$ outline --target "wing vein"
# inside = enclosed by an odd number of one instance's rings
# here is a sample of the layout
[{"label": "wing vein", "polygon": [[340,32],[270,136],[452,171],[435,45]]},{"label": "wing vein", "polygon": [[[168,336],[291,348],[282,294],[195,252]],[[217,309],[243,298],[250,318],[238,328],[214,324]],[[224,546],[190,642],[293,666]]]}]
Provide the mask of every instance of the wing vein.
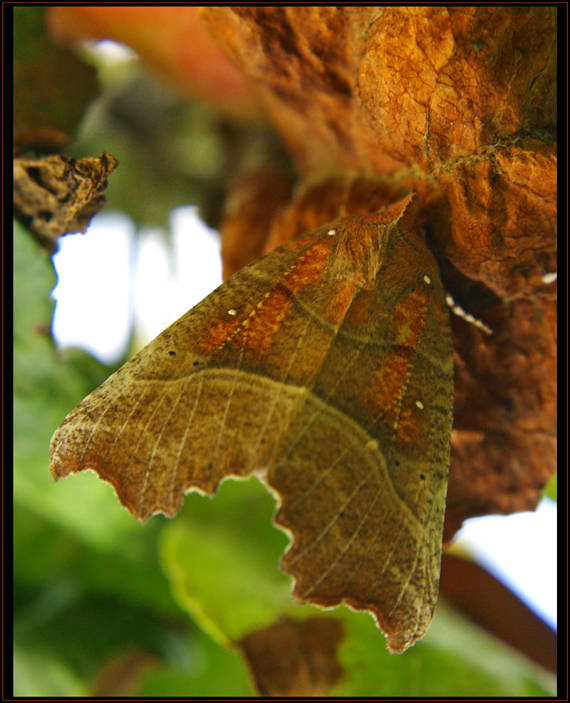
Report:
[{"label": "wing vein", "polygon": [[310,319],[308,319],[303,332],[299,338],[294,352],[291,356],[289,363],[285,372],[279,382],[280,384],[276,392],[272,396],[272,402],[269,408],[263,425],[260,432],[259,431],[256,444],[252,452],[252,462],[256,455],[262,438],[265,433],[277,405],[278,400],[282,394],[283,386],[286,382],[295,359],[298,353],[302,343],[306,335],[310,325]]},{"label": "wing vein", "polygon": [[369,478],[365,477],[352,492],[348,498],[334,516],[318,535],[308,543],[305,547],[290,563],[292,565],[304,556],[307,552],[312,550],[326,535],[333,527],[345,511],[347,507],[367,482]]},{"label": "wing vein", "polygon": [[303,597],[305,598],[317,588],[328,576],[335,568],[352,546],[352,545],[358,537],[361,531],[363,526],[367,521],[380,494],[380,491],[376,491],[374,497],[350,538],[335,559],[331,563],[321,576],[312,586],[309,590],[303,593]]},{"label": "wing vein", "polygon": [[188,433],[192,425],[194,416],[200,400],[203,386],[203,378],[200,376],[199,384],[193,406],[188,418],[184,432],[180,440],[176,458],[171,471],[171,479],[170,500],[171,506],[174,501],[174,493],[175,481],[184,446],[185,445]]}]

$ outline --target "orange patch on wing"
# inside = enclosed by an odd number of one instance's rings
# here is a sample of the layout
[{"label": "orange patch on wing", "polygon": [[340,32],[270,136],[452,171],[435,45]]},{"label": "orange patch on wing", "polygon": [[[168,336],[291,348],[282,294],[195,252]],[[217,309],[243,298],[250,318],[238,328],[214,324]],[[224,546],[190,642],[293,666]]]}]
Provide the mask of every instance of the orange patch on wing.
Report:
[{"label": "orange patch on wing", "polygon": [[404,299],[394,311],[392,324],[397,331],[396,337],[394,343],[411,347],[415,349],[417,347],[419,336],[424,325],[427,311],[428,301],[428,293],[424,288],[419,288],[414,290],[408,295]]},{"label": "orange patch on wing", "polygon": [[291,293],[295,294],[308,284],[314,283],[319,281],[323,278],[325,271],[330,249],[330,241],[318,241],[308,248],[290,270],[284,276],[282,283]]},{"label": "orange patch on wing", "polygon": [[279,330],[296,294],[306,285],[320,281],[324,276],[330,248],[329,241],[317,241],[303,253],[265,297],[261,299],[245,318],[219,323],[210,329],[202,343],[204,350],[210,352],[227,343],[242,346],[251,351],[256,350],[259,359],[265,354]]},{"label": "orange patch on wing", "polygon": [[340,283],[332,295],[327,308],[328,321],[338,328],[342,322],[348,309],[353,301],[356,287],[354,282],[350,279]]},{"label": "orange patch on wing", "polygon": [[330,247],[330,243],[326,241],[318,241],[307,249],[294,265],[283,277],[282,281],[272,289],[270,293],[250,315],[250,321],[246,344],[249,349],[255,349],[260,358],[266,353],[278,331],[293,301],[295,295],[306,286],[321,281],[325,273]]},{"label": "orange patch on wing", "polygon": [[[403,415],[402,404],[405,396],[408,377],[411,370],[420,335],[425,322],[428,300],[428,293],[420,287],[407,295],[395,309],[391,323],[396,331],[392,349],[387,354],[382,368],[376,373],[365,400],[375,413],[379,412],[383,420],[406,439],[410,434],[412,427],[410,418]],[[404,420],[407,424],[403,429],[401,425]]]},{"label": "orange patch on wing", "polygon": [[374,320],[373,313],[376,303],[375,298],[376,292],[373,290],[364,290],[362,289],[352,302],[347,318],[348,325],[352,327],[368,329],[372,325]]},{"label": "orange patch on wing", "polygon": [[402,445],[413,445],[417,440],[419,432],[419,426],[417,416],[412,407],[404,407],[400,414],[397,435],[398,442]]},{"label": "orange patch on wing", "polygon": [[239,319],[233,318],[229,318],[228,321],[219,322],[211,327],[207,329],[200,343],[203,350],[210,353],[223,344],[234,335],[240,323]]},{"label": "orange patch on wing", "polygon": [[281,325],[290,307],[292,300],[283,289],[275,288],[258,308],[254,309],[250,315],[247,328],[244,332],[246,348],[256,351],[259,359],[265,354]]},{"label": "orange patch on wing", "polygon": [[291,240],[287,242],[282,245],[282,249],[286,251],[294,251],[300,248],[313,241],[313,237],[309,238],[298,238]]},{"label": "orange patch on wing", "polygon": [[405,383],[409,372],[412,356],[411,350],[399,348],[391,351],[386,357],[383,366],[375,375],[374,380],[364,399],[367,404],[375,414],[380,413],[386,423],[396,428],[399,421],[399,413],[405,387]]}]

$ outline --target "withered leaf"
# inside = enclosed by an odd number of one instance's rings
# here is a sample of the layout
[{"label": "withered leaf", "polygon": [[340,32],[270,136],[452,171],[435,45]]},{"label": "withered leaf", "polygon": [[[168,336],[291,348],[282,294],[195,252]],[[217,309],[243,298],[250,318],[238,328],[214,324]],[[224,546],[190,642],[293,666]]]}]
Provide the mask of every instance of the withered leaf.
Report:
[{"label": "withered leaf", "polygon": [[225,53],[256,85],[272,123],[301,171],[309,179],[328,170],[348,169],[387,176],[408,192],[416,192],[422,206],[432,209],[431,233],[446,245],[447,255],[462,273],[489,286],[497,295],[511,297],[530,292],[528,276],[556,270],[556,152],[557,8],[550,6],[463,6],[210,6],[201,8],[201,18]]},{"label": "withered leaf", "polygon": [[281,501],[274,521],[293,536],[281,567],[295,579],[294,593],[299,599],[323,606],[347,605],[372,612],[387,635],[390,651],[403,652],[426,632],[437,599],[451,432],[453,392],[453,354],[448,312],[437,263],[415,228],[409,195],[372,217],[348,216],[287,243],[258,262],[239,272],[155,339],[84,400],[63,422],[51,442],[51,471],[56,479],[88,468],[113,485],[121,502],[142,522],[159,511],[171,517],[180,509],[183,493],[194,489],[212,495],[225,477],[258,474]]},{"label": "withered leaf", "polygon": [[68,233],[85,232],[92,217],[100,210],[104,203],[108,176],[118,165],[118,160],[104,151],[98,158],[90,157],[77,159],[56,155],[38,158],[14,158],[14,206],[16,215],[31,232],[49,249],[55,250],[57,238]]},{"label": "withered leaf", "polygon": [[[271,223],[265,250],[290,238],[296,224],[318,214],[308,231],[336,217],[329,212],[343,199],[343,188],[334,183],[317,184],[324,174],[353,173],[386,179],[393,188],[415,193],[434,249],[438,252],[444,284],[459,306],[494,329],[491,337],[453,315],[455,371],[454,427],[445,535],[450,539],[465,519],[479,515],[535,509],[544,486],[556,470],[557,409],[556,292],[557,248],[557,9],[552,6],[462,6],[207,6],[200,12],[214,38],[244,74],[254,81],[271,120],[305,180],[296,184],[289,214],[278,213]],[[244,251],[255,233],[243,228],[240,247]]]},{"label": "withered leaf", "polygon": [[234,181],[226,197],[224,219],[221,226],[223,276],[224,280],[228,278],[246,265],[260,258],[264,252],[271,222],[275,214],[291,195],[292,179],[285,174],[267,167],[242,175]]},{"label": "withered leaf", "polygon": [[257,688],[261,695],[278,696],[326,696],[330,690],[342,677],[342,668],[337,657],[337,649],[344,635],[342,623],[338,619],[327,617],[313,617],[306,620],[285,619],[261,630],[252,633],[243,638],[239,644],[245,655]]}]

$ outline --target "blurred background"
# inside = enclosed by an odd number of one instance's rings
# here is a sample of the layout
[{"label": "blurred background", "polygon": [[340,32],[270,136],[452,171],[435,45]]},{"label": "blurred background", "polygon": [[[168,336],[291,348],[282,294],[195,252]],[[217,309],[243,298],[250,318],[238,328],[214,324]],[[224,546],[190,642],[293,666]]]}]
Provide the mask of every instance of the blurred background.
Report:
[{"label": "blurred background", "polygon": [[[225,90],[228,105],[219,100],[214,70],[204,78],[204,64],[215,65],[213,55],[203,51],[203,61],[189,69],[177,54],[168,65],[165,53],[180,22],[157,15],[162,31],[146,46],[141,38],[149,16],[66,15],[61,8],[14,8],[15,136],[22,152],[39,151],[32,126],[46,119],[45,109],[56,104],[45,141],[61,139],[62,153],[76,158],[108,151],[119,159],[120,167],[110,177],[106,205],[85,233],[64,236],[55,253],[42,249],[19,222],[14,227],[14,694],[21,696],[157,695],[162,696],[254,695],[251,676],[240,652],[225,646],[289,610],[289,579],[276,571],[287,538],[270,526],[275,503],[256,481],[224,483],[215,501],[191,494],[176,522],[158,516],[142,527],[120,507],[110,487],[86,473],[55,484],[48,471],[49,438],[69,410],[134,353],[221,283],[219,226],[226,190],[238,173],[270,164],[292,169],[280,144],[246,87]],[[443,597],[428,636],[404,657],[390,657],[370,617],[340,609],[348,634],[340,658],[350,672],[335,695],[516,695],[554,695],[554,664],[538,663],[467,619]],[[553,638],[556,627],[556,484],[553,480],[536,512],[469,520],[456,538],[450,552],[469,556],[506,585],[537,614]],[[120,42],[89,40],[70,51],[62,40],[111,30],[140,47],[138,53]],[[530,630],[521,636],[531,642],[536,633]]]}]

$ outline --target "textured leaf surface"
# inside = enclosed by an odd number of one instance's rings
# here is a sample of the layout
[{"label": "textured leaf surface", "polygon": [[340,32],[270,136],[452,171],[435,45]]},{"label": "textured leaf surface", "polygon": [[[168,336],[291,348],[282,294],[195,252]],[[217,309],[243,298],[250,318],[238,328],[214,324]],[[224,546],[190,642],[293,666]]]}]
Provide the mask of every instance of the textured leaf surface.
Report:
[{"label": "textured leaf surface", "polygon": [[39,240],[55,251],[57,238],[69,233],[85,232],[91,219],[104,204],[108,176],[118,166],[118,161],[110,154],[104,152],[97,158],[89,157],[77,160],[56,155],[34,159],[18,158],[14,159],[14,201],[15,211],[20,219]]},{"label": "textured leaf surface", "polygon": [[[206,7],[200,14],[222,49],[258,87],[270,118],[306,180],[297,185],[290,207],[279,209],[269,227],[266,249],[293,236],[296,224],[313,216],[312,229],[336,217],[333,213],[348,189],[338,185],[354,171],[406,192],[415,192],[440,263],[443,283],[459,305],[495,330],[490,338],[455,316],[452,322],[456,368],[452,449],[445,536],[449,540],[467,517],[535,509],[543,487],[556,469],[557,357],[556,347],[557,191],[556,99],[557,82],[557,9],[549,6],[430,6]],[[245,228],[241,232],[242,252],[258,235]],[[361,197],[359,213],[374,212],[367,197]],[[237,217],[232,213],[231,228],[235,234]],[[323,178],[331,170],[338,178]],[[232,237],[232,254],[238,246]]]}]

